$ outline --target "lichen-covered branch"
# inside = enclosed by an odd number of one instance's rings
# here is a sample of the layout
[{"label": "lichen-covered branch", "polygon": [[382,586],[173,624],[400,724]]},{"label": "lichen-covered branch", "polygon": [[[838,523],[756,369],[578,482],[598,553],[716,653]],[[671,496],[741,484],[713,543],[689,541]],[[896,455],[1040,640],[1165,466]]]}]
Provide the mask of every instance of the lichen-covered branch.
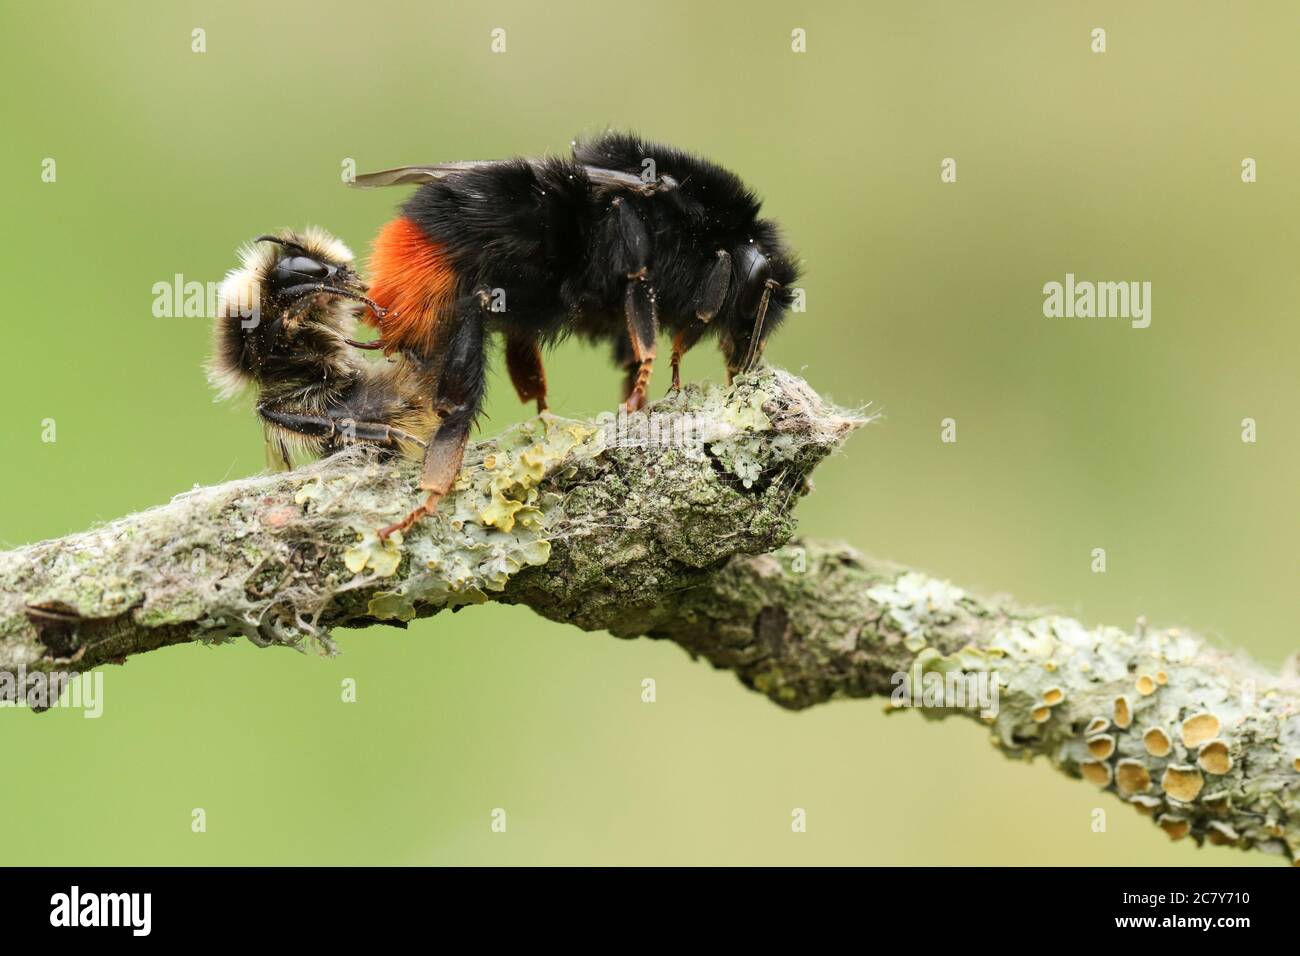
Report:
[{"label": "lichen-covered branch", "polygon": [[540,416],[470,448],[460,480],[434,517],[383,543],[375,533],[419,501],[412,463],[382,463],[362,448],[289,473],[262,476],[187,492],[167,504],[94,530],[0,554],[0,672],[76,672],[170,644],[245,635],[255,642],[334,650],[333,628],[398,622],[489,599],[529,603],[547,616],[595,628],[616,608],[695,586],[732,554],[765,552],[785,542],[794,528],[790,510],[806,489],[809,472],[862,420],[823,402],[803,381],[777,369],[741,378],[733,388],[691,387],[640,412],[583,422]]},{"label": "lichen-covered branch", "polygon": [[702,587],[662,598],[642,614],[611,621],[615,633],[671,639],[787,708],[800,709],[826,700],[884,695],[892,708],[917,707],[928,717],[968,716],[986,723],[994,745],[1012,757],[1046,756],[1057,768],[1119,797],[1152,818],[1170,838],[1265,850],[1300,863],[1300,678],[1291,662],[1280,676],[1178,629],[1085,627],[1075,620],[980,599],[944,581],[869,559],[847,547],[796,540],[770,554],[735,556]]},{"label": "lichen-covered branch", "polygon": [[455,492],[406,539],[381,543],[373,532],[407,510],[416,496],[411,465],[381,463],[360,449],[299,470],[190,491],[166,505],[94,530],[0,555],[0,671],[74,672],[171,644],[246,636],[255,642],[334,651],[332,629],[407,620],[486,600],[525,604],[552,619],[620,636],[670,639],[791,710],[834,699],[887,695],[893,708],[916,707],[931,718],[959,714],[985,721],[995,745],[1011,756],[1043,755],[1065,772],[1115,794],[1152,818],[1169,836],[1271,851],[1300,861],[1300,679],[1290,669],[1280,677],[1178,630],[1086,628],[1074,620],[980,599],[942,581],[870,560],[845,547],[791,540],[791,507],[807,489],[809,473],[864,419],[826,404],[798,378],[767,369],[731,388],[693,387],[639,415],[588,422],[536,418],[471,448]]}]

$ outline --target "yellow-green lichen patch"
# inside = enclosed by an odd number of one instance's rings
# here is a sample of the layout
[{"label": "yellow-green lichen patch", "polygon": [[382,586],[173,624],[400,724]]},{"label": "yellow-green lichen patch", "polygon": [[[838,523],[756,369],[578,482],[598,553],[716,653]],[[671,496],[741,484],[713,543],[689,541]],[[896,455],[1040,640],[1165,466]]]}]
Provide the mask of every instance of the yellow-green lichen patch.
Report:
[{"label": "yellow-green lichen patch", "polygon": [[506,532],[512,531],[519,511],[531,505],[529,497],[536,492],[525,492],[522,500],[500,494],[494,496],[478,515],[485,526],[495,526]]},{"label": "yellow-green lichen patch", "polygon": [[1158,818],[1158,823],[1171,840],[1178,840],[1187,836],[1190,831],[1191,825],[1189,821],[1184,818],[1166,814]]},{"label": "yellow-green lichen patch", "polygon": [[1167,733],[1162,728],[1151,728],[1143,735],[1143,741],[1146,751],[1153,756],[1160,757],[1168,756],[1172,748],[1172,743]]},{"label": "yellow-green lichen patch", "polygon": [[546,422],[537,436],[535,429],[521,429],[517,435],[501,439],[496,450],[485,455],[479,468],[474,471],[467,484],[467,490],[478,494],[462,495],[465,504],[476,500],[477,506],[467,515],[459,508],[457,517],[463,522],[468,516],[485,527],[495,527],[504,532],[512,532],[517,522],[534,528],[539,523],[542,511],[538,488],[552,466],[563,460],[578,446],[598,434],[597,430],[573,424],[562,425]]},{"label": "yellow-green lichen patch", "polygon": [[1217,737],[1220,731],[1220,721],[1213,713],[1203,712],[1188,717],[1182,724],[1181,734],[1184,745],[1190,749],[1196,749],[1202,744]]},{"label": "yellow-green lichen patch", "polygon": [[1090,736],[1096,734],[1102,733],[1110,728],[1110,722],[1109,718],[1102,716],[1098,716],[1091,719],[1085,729],[1085,735]]},{"label": "yellow-green lichen patch", "polygon": [[1216,775],[1225,775],[1231,770],[1232,762],[1228,745],[1223,741],[1218,739],[1204,743],[1200,748],[1198,755],[1198,765],[1207,772]]},{"label": "yellow-green lichen patch", "polygon": [[502,591],[513,576],[525,567],[546,564],[551,554],[550,528],[562,519],[561,496],[541,487],[551,473],[576,468],[582,460],[598,455],[604,447],[599,429],[555,419],[539,419],[527,422],[482,447],[481,459],[467,463],[451,494],[441,502],[437,516],[418,527],[421,533],[412,537],[404,546],[414,568],[424,569],[428,574],[415,573],[392,589],[372,599],[371,614],[386,619],[409,619],[419,606],[453,607],[486,601],[489,593]]},{"label": "yellow-green lichen patch", "polygon": [[1132,711],[1130,703],[1127,697],[1122,695],[1115,698],[1113,702],[1113,719],[1115,726],[1121,729],[1126,729],[1131,725],[1132,717]]},{"label": "yellow-green lichen patch", "polygon": [[521,565],[539,566],[545,564],[549,559],[551,552],[551,542],[543,538],[536,538],[529,540],[521,539],[515,554]]},{"label": "yellow-green lichen patch", "polygon": [[1114,754],[1116,747],[1115,738],[1109,734],[1101,734],[1088,739],[1087,748],[1091,756],[1097,760],[1106,760]]},{"label": "yellow-green lichen patch", "polygon": [[1153,816],[1156,810],[1162,806],[1164,801],[1160,797],[1144,794],[1137,794],[1128,798],[1129,802],[1134,805],[1138,812],[1147,816]]},{"label": "yellow-green lichen patch", "polygon": [[370,599],[367,606],[367,613],[377,620],[395,620],[408,621],[414,619],[417,613],[415,607],[405,595],[396,592],[385,591],[374,594]]},{"label": "yellow-green lichen patch", "polygon": [[1080,766],[1080,771],[1083,778],[1100,787],[1105,787],[1110,784],[1112,777],[1112,770],[1108,764],[1097,761],[1085,761]]},{"label": "yellow-green lichen patch", "polygon": [[1122,759],[1116,766],[1116,782],[1117,788],[1122,796],[1130,796],[1143,793],[1149,789],[1151,785],[1150,775],[1145,765],[1140,761],[1133,759]]},{"label": "yellow-green lichen patch", "polygon": [[1165,771],[1161,781],[1162,788],[1168,795],[1181,802],[1188,803],[1194,801],[1201,791],[1204,785],[1204,779],[1201,773],[1193,767],[1170,765]]},{"label": "yellow-green lichen patch", "polygon": [[368,569],[378,577],[388,577],[396,572],[402,558],[402,537],[399,531],[386,540],[380,540],[376,531],[367,531],[358,535],[358,543],[345,551],[342,556],[345,565],[353,574],[359,574]]}]

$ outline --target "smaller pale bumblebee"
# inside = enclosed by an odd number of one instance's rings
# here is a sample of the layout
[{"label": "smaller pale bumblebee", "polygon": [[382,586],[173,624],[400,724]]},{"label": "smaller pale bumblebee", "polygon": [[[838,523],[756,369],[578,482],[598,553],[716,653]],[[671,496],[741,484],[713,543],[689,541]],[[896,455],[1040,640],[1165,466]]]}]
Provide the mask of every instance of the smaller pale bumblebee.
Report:
[{"label": "smaller pale bumblebee", "polygon": [[367,308],[383,313],[366,295],[367,288],[353,268],[353,257],[346,245],[323,230],[311,227],[299,233],[289,231],[261,236],[240,250],[241,263],[221,284],[212,358],[207,368],[209,380],[226,399],[250,384],[259,390],[256,409],[265,426],[268,457],[274,467],[291,467],[295,459],[328,455],[349,444],[364,443],[419,458],[437,422],[423,379],[408,361],[368,361],[352,338],[358,314]]}]

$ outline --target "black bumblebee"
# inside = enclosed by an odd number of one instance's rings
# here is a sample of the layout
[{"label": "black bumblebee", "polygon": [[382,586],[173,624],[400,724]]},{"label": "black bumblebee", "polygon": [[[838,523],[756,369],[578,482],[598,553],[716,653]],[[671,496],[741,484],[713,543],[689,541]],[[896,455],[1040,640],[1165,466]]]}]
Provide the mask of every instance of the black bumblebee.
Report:
[{"label": "black bumblebee", "polygon": [[705,159],[627,134],[609,133],[574,147],[572,158],[521,159],[408,166],[356,177],[355,186],[420,185],[376,238],[369,267],[370,293],[379,308],[364,318],[380,329],[374,347],[402,355],[419,371],[440,420],[426,447],[421,483],[429,500],[386,534],[432,511],[457,477],[470,430],[480,410],[484,387],[485,339],[490,330],[504,335],[506,367],[521,399],[545,408],[546,385],[540,349],[570,333],[612,344],[617,363],[626,370],[625,405],[631,411],[644,405],[661,326],[673,334],[673,387],[678,388],[681,358],[703,335],[717,335],[730,377],[752,367],[792,302],[798,267],[775,222],[759,217],[760,200],[736,175]]},{"label": "black bumblebee", "polygon": [[352,255],[345,245],[319,228],[262,236],[241,250],[241,265],[227,276],[221,287],[209,379],[226,398],[250,383],[260,390],[256,409],[266,428],[268,458],[273,466],[290,467],[295,457],[328,455],[351,443],[373,444],[389,452],[419,455],[436,424],[425,387],[425,379],[409,361],[369,362],[361,356],[352,337],[359,310],[378,307],[365,296],[366,287],[352,267]]}]

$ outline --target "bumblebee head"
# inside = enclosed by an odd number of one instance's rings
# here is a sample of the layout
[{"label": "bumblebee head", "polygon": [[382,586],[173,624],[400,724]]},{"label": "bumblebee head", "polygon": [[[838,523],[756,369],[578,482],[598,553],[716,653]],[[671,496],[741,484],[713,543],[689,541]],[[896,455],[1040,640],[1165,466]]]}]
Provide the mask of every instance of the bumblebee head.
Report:
[{"label": "bumblebee head", "polygon": [[225,398],[248,383],[321,368],[346,354],[348,336],[353,333],[357,313],[364,307],[377,308],[365,296],[366,286],[354,269],[352,254],[346,245],[322,229],[310,227],[300,232],[289,231],[259,236],[240,250],[240,265],[229,273],[220,288],[213,357],[208,367],[209,379]]},{"label": "bumblebee head", "polygon": [[346,294],[366,289],[351,268],[352,258],[350,251],[339,241],[317,231],[300,235],[291,232],[280,235],[263,235],[254,240],[257,244],[268,244],[275,257],[261,257],[261,280],[264,297],[288,307],[312,295],[323,301],[329,293]]}]

